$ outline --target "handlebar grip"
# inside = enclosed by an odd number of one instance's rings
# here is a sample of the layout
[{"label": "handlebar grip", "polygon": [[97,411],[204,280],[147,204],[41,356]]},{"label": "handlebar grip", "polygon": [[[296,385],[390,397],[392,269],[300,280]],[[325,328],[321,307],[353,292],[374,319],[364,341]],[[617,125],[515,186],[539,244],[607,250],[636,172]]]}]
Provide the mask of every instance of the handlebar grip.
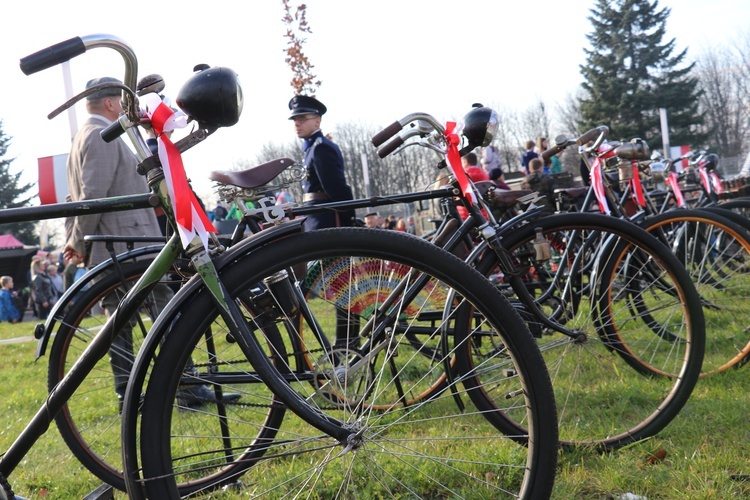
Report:
[{"label": "handlebar grip", "polygon": [[374,146],[378,147],[393,136],[400,131],[403,127],[400,122],[396,121],[382,130],[372,137],[371,141]]},{"label": "handlebar grip", "polygon": [[557,154],[565,149],[565,146],[562,146],[556,145],[544,151],[543,151],[541,155],[543,160],[545,161],[549,159],[553,156]]},{"label": "handlebar grip", "polygon": [[75,37],[70,39],[56,44],[25,57],[20,60],[20,66],[21,70],[26,76],[46,69],[69,60],[86,52],[86,48],[83,41],[80,37]]},{"label": "handlebar grip", "polygon": [[378,150],[377,153],[380,158],[384,158],[390,154],[394,151],[399,147],[404,144],[404,139],[400,136],[394,139]]},{"label": "handlebar grip", "polygon": [[109,143],[113,141],[122,135],[125,131],[119,121],[115,121],[109,125],[100,132],[100,135],[105,142]]},{"label": "handlebar grip", "polygon": [[580,146],[584,145],[590,141],[595,139],[602,133],[604,133],[605,137],[608,135],[609,129],[606,125],[602,125],[598,127],[590,130],[586,132],[582,135],[576,139],[576,144]]}]

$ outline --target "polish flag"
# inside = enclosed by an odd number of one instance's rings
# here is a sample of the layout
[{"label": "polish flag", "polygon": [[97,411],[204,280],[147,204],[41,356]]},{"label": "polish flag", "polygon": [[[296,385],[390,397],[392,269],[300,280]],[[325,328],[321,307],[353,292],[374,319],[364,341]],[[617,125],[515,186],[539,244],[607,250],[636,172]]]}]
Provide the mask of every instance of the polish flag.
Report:
[{"label": "polish flag", "polygon": [[38,158],[39,182],[38,181],[39,193],[39,197],[42,205],[60,203],[64,202],[66,196],[69,192],[67,183],[66,162],[69,154],[63,154]]},{"label": "polish flag", "polygon": [[[678,158],[689,152],[692,149],[688,146],[671,146],[670,149],[670,158]],[[683,169],[689,166],[689,159],[684,159],[674,165],[679,173]]]}]

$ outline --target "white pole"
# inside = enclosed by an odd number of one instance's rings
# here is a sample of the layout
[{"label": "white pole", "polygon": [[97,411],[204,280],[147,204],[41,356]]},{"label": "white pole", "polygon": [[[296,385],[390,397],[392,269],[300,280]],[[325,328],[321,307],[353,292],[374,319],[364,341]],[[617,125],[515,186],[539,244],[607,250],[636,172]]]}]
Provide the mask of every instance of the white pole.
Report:
[{"label": "white pole", "polygon": [[361,158],[363,170],[363,178],[365,185],[366,197],[370,199],[370,189],[369,174],[367,157],[366,153],[361,153]]},{"label": "white pole", "polygon": [[664,155],[666,159],[671,159],[670,146],[669,131],[667,115],[667,108],[660,108],[661,129],[663,141]]},{"label": "white pole", "polygon": [[[61,66],[62,67],[66,101],[73,97],[73,88],[69,61],[65,61]],[[74,105],[67,109],[69,123],[71,143],[77,131],[77,119]]]}]

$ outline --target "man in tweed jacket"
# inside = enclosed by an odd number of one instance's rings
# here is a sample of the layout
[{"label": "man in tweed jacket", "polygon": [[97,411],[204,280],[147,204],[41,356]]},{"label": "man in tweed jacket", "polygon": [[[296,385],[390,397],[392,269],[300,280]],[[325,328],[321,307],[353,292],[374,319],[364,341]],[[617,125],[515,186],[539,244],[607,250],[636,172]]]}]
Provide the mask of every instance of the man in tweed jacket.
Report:
[{"label": "man in tweed jacket", "polygon": [[[116,120],[123,109],[121,105],[121,91],[114,87],[97,91],[87,97],[86,108],[90,116],[75,136],[67,163],[67,175],[69,190],[68,200],[75,201],[143,193],[148,192],[147,181],[136,172],[137,159],[120,137],[108,144],[99,136],[102,130]],[[64,258],[79,257],[90,267],[111,258],[102,242],[96,242],[90,246],[83,241],[85,235],[162,236],[154,209],[137,210],[75,217],[66,219],[66,244],[64,250]],[[131,325],[122,329],[110,349],[110,361],[114,375],[115,389],[121,410],[128,378],[133,364],[132,329],[134,323],[131,319]],[[182,391],[177,395],[182,405],[192,406],[216,401],[216,393],[203,384]],[[152,290],[157,311],[161,311],[173,294],[167,285],[159,284]],[[101,301],[108,316],[114,311],[120,299],[114,293]],[[87,88],[104,83],[121,83],[110,76],[88,81]],[[223,401],[233,401],[241,396],[235,393],[223,393]],[[125,243],[116,243],[115,248],[118,254],[126,250]]]},{"label": "man in tweed jacket", "polygon": [[[147,182],[136,170],[137,159],[120,137],[108,144],[99,136],[102,130],[116,120],[122,111],[120,89],[112,87],[99,91],[87,96],[86,107],[90,116],[75,135],[66,166],[69,191],[68,200],[78,201],[149,192]],[[80,258],[90,267],[111,258],[102,241],[87,245],[83,238],[87,235],[147,236],[161,236],[154,210],[149,208],[139,210],[71,217],[65,220],[66,238],[64,253],[65,259]],[[110,359],[115,381],[115,390],[121,405],[133,361],[132,326],[123,328],[110,349]],[[171,294],[165,285],[158,285],[154,291],[161,309]],[[117,294],[111,294],[102,301],[106,314],[111,314],[118,304]],[[103,83],[121,83],[113,78],[106,77],[90,80],[87,84],[87,88]],[[115,248],[118,254],[126,250],[125,243],[116,243]]]},{"label": "man in tweed jacket", "polygon": [[[144,193],[148,192],[147,181],[136,172],[137,159],[120,137],[108,144],[101,138],[100,133],[104,128],[117,119],[122,110],[120,101],[122,92],[116,88],[109,88],[95,93],[87,97],[86,106],[90,115],[75,136],[67,162],[67,176],[69,191],[68,200],[75,201]],[[84,244],[83,237],[89,235],[161,236],[153,208],[138,210],[72,217],[66,220],[66,234],[65,257],[76,254],[83,258],[87,266],[92,266],[110,258],[102,242],[95,243],[89,248]],[[113,78],[105,77],[89,81],[87,87],[107,82],[120,82]],[[115,246],[118,254],[126,250],[124,242]]]}]

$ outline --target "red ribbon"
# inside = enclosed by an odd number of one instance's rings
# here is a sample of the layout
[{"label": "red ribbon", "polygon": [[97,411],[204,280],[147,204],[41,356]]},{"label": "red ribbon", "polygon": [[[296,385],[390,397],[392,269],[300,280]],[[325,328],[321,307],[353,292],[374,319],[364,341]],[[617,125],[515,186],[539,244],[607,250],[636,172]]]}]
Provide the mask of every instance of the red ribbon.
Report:
[{"label": "red ribbon", "polygon": [[633,173],[633,177],[631,183],[632,189],[635,195],[636,200],[639,206],[644,207],[646,206],[645,198],[640,178],[638,166],[636,162],[633,162],[632,165]]},{"label": "red ribbon", "polygon": [[680,189],[678,179],[678,173],[671,171],[668,175],[665,181],[667,185],[671,188],[676,199],[677,205],[681,208],[686,205],[684,197]]},{"label": "red ribbon", "polygon": [[711,193],[711,186],[708,175],[704,167],[698,167],[698,171],[700,175],[703,187],[707,193]]},{"label": "red ribbon", "polygon": [[606,198],[604,185],[603,184],[603,177],[601,163],[598,157],[595,157],[592,162],[590,175],[591,183],[595,193],[601,212],[610,215],[610,210]]},{"label": "red ribbon", "polygon": [[448,149],[446,156],[450,167],[459,184],[464,197],[470,205],[476,202],[468,177],[462,166],[460,154],[458,148],[458,144],[460,144],[460,138],[455,132],[456,122],[447,122],[444,134],[447,143]]},{"label": "red ribbon", "polygon": [[719,177],[714,171],[710,172],[711,181],[713,189],[716,194],[723,194],[723,186]]},{"label": "red ribbon", "polygon": [[[173,193],[172,200],[176,221],[187,233],[198,234],[202,232],[217,232],[196,197],[188,182],[180,152],[164,132],[166,123],[174,114],[171,108],[162,102],[157,107],[151,115],[151,124],[156,134],[159,145],[159,156],[163,166],[168,173]],[[200,222],[196,224],[193,219],[193,212],[198,216]],[[183,244],[185,245],[189,242],[183,236]]]}]

